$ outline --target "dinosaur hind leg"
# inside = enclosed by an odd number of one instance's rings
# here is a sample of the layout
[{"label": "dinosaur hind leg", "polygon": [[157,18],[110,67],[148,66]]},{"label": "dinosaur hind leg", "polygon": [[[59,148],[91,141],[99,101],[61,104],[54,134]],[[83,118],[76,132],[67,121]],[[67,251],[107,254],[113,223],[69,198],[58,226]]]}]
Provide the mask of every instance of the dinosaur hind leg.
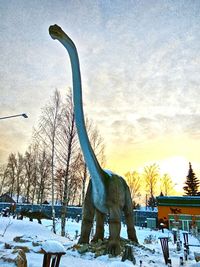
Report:
[{"label": "dinosaur hind leg", "polygon": [[127,190],[126,193],[126,202],[123,210],[124,212],[127,227],[127,231],[128,239],[129,239],[137,243],[138,243],[138,239],[137,238],[135,229],[134,225],[133,208],[131,196],[129,190]]},{"label": "dinosaur hind leg", "polygon": [[97,242],[99,240],[103,240],[104,236],[104,221],[105,215],[99,211],[97,209],[96,212],[96,229],[95,234],[92,240],[92,242]]},{"label": "dinosaur hind leg", "polygon": [[78,242],[79,243],[89,243],[89,239],[91,230],[93,224],[94,214],[95,209],[93,204],[92,199],[91,183],[89,183],[85,199],[84,203],[82,219],[81,232],[80,238]]},{"label": "dinosaur hind leg", "polygon": [[120,244],[120,232],[121,228],[120,213],[120,209],[121,208],[113,206],[115,207],[111,207],[109,211],[109,234],[110,234],[108,246],[108,252],[114,256],[118,255],[121,251]]}]

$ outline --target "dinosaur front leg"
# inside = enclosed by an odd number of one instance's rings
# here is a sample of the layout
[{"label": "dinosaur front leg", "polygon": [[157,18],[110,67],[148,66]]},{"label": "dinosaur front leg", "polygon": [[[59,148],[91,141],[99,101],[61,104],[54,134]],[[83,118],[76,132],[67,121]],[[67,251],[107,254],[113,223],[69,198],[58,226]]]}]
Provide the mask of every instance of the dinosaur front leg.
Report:
[{"label": "dinosaur front leg", "polygon": [[96,212],[96,229],[95,234],[92,240],[92,242],[97,242],[99,240],[103,240],[104,236],[104,221],[105,215],[99,211],[97,209]]},{"label": "dinosaur front leg", "polygon": [[80,238],[78,242],[79,243],[89,243],[89,238],[91,230],[93,223],[95,209],[93,204],[92,199],[91,183],[89,183],[85,199],[84,203],[82,219],[81,232]]},{"label": "dinosaur front leg", "polygon": [[109,234],[110,234],[108,246],[108,252],[114,256],[118,255],[121,251],[120,244],[120,232],[121,228],[120,213],[120,209],[117,207],[112,207],[111,209],[110,207],[109,218]]}]

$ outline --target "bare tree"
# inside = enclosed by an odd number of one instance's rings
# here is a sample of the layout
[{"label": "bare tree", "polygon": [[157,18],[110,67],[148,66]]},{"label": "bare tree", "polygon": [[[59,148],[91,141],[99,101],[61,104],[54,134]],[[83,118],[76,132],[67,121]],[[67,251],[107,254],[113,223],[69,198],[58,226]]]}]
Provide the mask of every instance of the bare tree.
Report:
[{"label": "bare tree", "polygon": [[[60,93],[56,89],[53,99],[43,109],[38,126],[33,133],[33,143],[25,153],[24,157],[20,154],[16,155],[12,153],[10,154],[6,168],[4,183],[9,185],[9,191],[11,196],[17,192],[17,200],[22,192],[27,202],[42,204],[46,198],[50,198],[49,190],[51,185],[52,212],[53,222],[53,230],[55,233],[55,221],[54,198],[56,195],[56,201],[62,203],[61,216],[61,235],[65,235],[66,208],[68,204],[80,204],[81,194],[83,201],[85,194],[85,187],[88,180],[88,175],[87,168],[82,156],[78,142],[75,123],[73,103],[71,89],[69,92],[63,104],[61,101]],[[87,127],[91,144],[97,155],[101,164],[105,163],[104,146],[103,141],[97,130],[91,121],[87,120]],[[20,182],[24,176],[23,184]]]},{"label": "bare tree", "polygon": [[56,172],[55,180],[55,184],[56,198],[56,204],[61,204],[63,201],[64,184],[64,170],[62,168],[58,168]]},{"label": "bare tree", "polygon": [[146,184],[146,188],[147,194],[149,194],[151,199],[152,198],[153,198],[155,194],[158,180],[159,176],[159,169],[158,165],[154,163],[155,164],[149,165],[151,166],[146,166],[144,169],[144,176]]},{"label": "bare tree", "polygon": [[68,191],[65,193],[66,199],[65,204],[66,202],[66,206],[71,205],[75,205],[80,204],[80,195],[82,184],[80,173],[80,166],[79,155],[77,155],[77,159],[73,160],[74,161],[70,163],[70,167],[68,172],[67,183],[67,188],[65,185],[66,180],[65,169],[59,169],[57,170],[56,181],[57,197],[57,201],[63,203],[64,194],[64,190]]},{"label": "bare tree", "polygon": [[[81,183],[81,178],[79,174],[78,176],[77,168],[78,166],[75,161],[74,163],[71,167],[70,170],[69,189],[71,190],[68,190],[68,198],[67,205],[72,205],[79,204],[79,199],[78,195],[80,195],[81,188],[82,184]],[[78,203],[77,201],[78,199]]]},{"label": "bare tree", "polygon": [[171,178],[168,174],[164,174],[162,178],[161,179],[161,190],[164,195],[167,196],[172,192],[174,185]]},{"label": "bare tree", "polygon": [[61,123],[61,110],[62,112],[61,103],[61,98],[60,94],[57,89],[56,91],[55,89],[54,95],[50,103],[46,105],[43,109],[42,114],[40,120],[38,133],[43,142],[46,144],[50,152],[51,158],[51,187],[52,195],[51,193],[52,208],[53,228],[53,232],[56,233],[55,225],[55,221],[54,194],[55,175],[56,157],[56,135],[59,127]]},{"label": "bare tree", "polygon": [[79,174],[79,175],[81,178],[82,188],[81,192],[81,196],[79,205],[83,205],[84,200],[85,196],[86,188],[86,181],[89,179],[88,174],[87,166],[83,158],[83,156],[81,152],[82,151],[80,151],[77,157],[77,163],[78,167],[77,170]]},{"label": "bare tree", "polygon": [[[33,202],[35,190],[37,182],[37,175],[36,156],[35,150],[33,145],[31,145],[25,153],[24,158],[24,175],[26,179],[25,180],[25,186],[24,195],[26,203],[29,203],[31,198]],[[31,196],[32,194],[32,198]]]},{"label": "bare tree", "polygon": [[26,177],[25,182],[26,184],[25,189],[26,187],[25,192],[25,198],[26,203],[29,203],[30,193],[31,184],[32,180],[33,170],[33,160],[31,151],[31,147],[29,147],[29,150],[25,152],[24,160],[25,176]]},{"label": "bare tree", "polygon": [[62,124],[58,132],[58,147],[59,145],[58,152],[58,157],[60,162],[61,168],[63,171],[64,178],[63,181],[63,195],[62,199],[61,218],[61,236],[65,236],[66,213],[66,209],[68,202],[69,183],[70,177],[70,167],[73,162],[76,158],[77,144],[77,139],[75,123],[73,103],[71,89],[68,95],[67,95],[63,110]]},{"label": "bare tree", "polygon": [[6,179],[7,175],[6,177],[6,167],[5,165],[1,165],[0,168],[0,196],[1,194],[2,196],[3,190],[5,194],[4,188],[5,190]]},{"label": "bare tree", "polygon": [[45,149],[38,155],[38,176],[36,193],[37,195],[37,203],[41,205],[44,201],[46,196],[47,198],[49,194],[49,181],[51,170],[51,159]]},{"label": "bare tree", "polygon": [[23,167],[23,158],[22,154],[18,153],[17,156],[13,153],[11,153],[8,158],[8,161],[4,175],[6,176],[6,184],[4,184],[8,186],[8,191],[11,197],[14,197],[12,196],[16,195],[16,202],[20,201],[19,200],[19,197],[22,189],[22,185]]},{"label": "bare tree", "polygon": [[22,154],[18,153],[16,160],[16,202],[18,203],[20,195],[22,191],[23,177],[24,164],[24,160]]},{"label": "bare tree", "polygon": [[141,182],[141,178],[139,174],[137,173],[139,172],[134,171],[132,172],[128,172],[125,174],[125,178],[127,182],[127,183],[129,186],[130,191],[132,200],[133,202],[137,199],[136,198],[140,196]]},{"label": "bare tree", "polygon": [[11,197],[14,195],[15,188],[16,184],[15,182],[16,174],[16,168],[17,162],[16,155],[13,153],[11,153],[8,158],[8,161],[6,169],[7,182],[8,180],[9,187],[8,191]]},{"label": "bare tree", "polygon": [[39,154],[43,153],[39,151],[39,147],[37,143],[38,142],[33,142],[30,146],[29,150],[28,151],[27,158],[25,153],[25,161],[27,165],[25,168],[25,172],[28,172],[30,177],[30,181],[27,181],[27,185],[30,184],[30,188],[25,191],[26,201],[29,202],[29,197],[32,204],[35,202],[38,184],[39,184]]}]

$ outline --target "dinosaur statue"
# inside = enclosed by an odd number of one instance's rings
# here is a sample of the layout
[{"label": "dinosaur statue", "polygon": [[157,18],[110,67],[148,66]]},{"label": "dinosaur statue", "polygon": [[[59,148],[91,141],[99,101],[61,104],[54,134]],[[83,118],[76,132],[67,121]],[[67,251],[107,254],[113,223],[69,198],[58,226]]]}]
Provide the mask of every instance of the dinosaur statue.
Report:
[{"label": "dinosaur statue", "polygon": [[107,213],[109,217],[109,232],[108,253],[115,255],[120,254],[120,241],[121,219],[121,213],[123,210],[126,221],[128,238],[137,243],[138,242],[134,226],[133,215],[133,209],[130,191],[128,186],[123,178],[109,171],[104,171],[99,164],[89,141],[85,125],[82,101],[82,89],[81,78],[78,54],[74,43],[62,29],[57,24],[49,27],[49,33],[52,39],[56,39],[67,49],[70,59],[72,71],[73,89],[73,96],[75,119],[79,140],[81,147],[91,178],[86,194],[83,210],[83,216],[79,243],[89,243],[89,238],[95,213],[96,213],[96,230],[93,241],[97,241],[104,238],[104,217]]},{"label": "dinosaur statue", "polygon": [[29,218],[30,221],[33,221],[33,219],[37,219],[39,224],[42,224],[41,219],[47,219],[52,220],[52,218],[45,213],[41,211],[32,211],[28,209],[23,209],[19,212],[18,217],[19,217],[20,215],[21,219],[25,216],[25,217]]}]

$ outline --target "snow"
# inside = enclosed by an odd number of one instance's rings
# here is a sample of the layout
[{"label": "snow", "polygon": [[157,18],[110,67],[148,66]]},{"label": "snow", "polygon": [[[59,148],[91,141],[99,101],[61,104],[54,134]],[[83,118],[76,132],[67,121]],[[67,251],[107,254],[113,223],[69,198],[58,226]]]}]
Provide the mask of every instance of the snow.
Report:
[{"label": "snow", "polygon": [[65,253],[66,250],[62,244],[57,241],[49,240],[45,242],[44,242],[41,247],[46,253]]},{"label": "snow", "polygon": [[[53,251],[66,252],[66,254],[61,257],[60,267],[72,266],[75,267],[126,267],[133,266],[133,263],[129,261],[121,262],[121,256],[115,257],[111,257],[105,255],[95,258],[93,253],[89,252],[84,254],[79,254],[77,250],[71,250],[73,245],[77,244],[78,239],[77,232],[80,234],[81,221],[78,223],[71,220],[67,220],[66,225],[67,234],[65,238],[59,235],[60,227],[60,221],[57,222],[57,235],[51,231],[52,226],[52,222],[48,220],[42,220],[42,225],[38,224],[37,221],[30,222],[30,221],[26,219],[22,220],[10,219],[6,217],[0,217],[0,256],[11,253],[11,249],[5,249],[4,244],[6,243],[12,246],[17,245],[25,246],[29,248],[30,252],[26,253],[28,263],[28,267],[37,267],[42,266],[43,258],[43,254],[39,253],[43,247],[48,251]],[[142,267],[162,267],[166,266],[164,262],[161,246],[158,237],[165,236],[169,237],[169,254],[172,261],[172,267],[178,267],[180,262],[180,256],[184,256],[183,246],[181,252],[176,252],[176,246],[173,242],[173,237],[171,232],[164,228],[164,232],[143,228],[136,227],[137,234],[139,242],[143,247],[133,247],[134,254],[136,261],[136,267],[140,267],[140,262],[142,259]],[[194,256],[194,251],[200,254],[200,247],[190,247],[190,251],[189,260],[184,262],[184,267],[200,267],[200,263],[196,263]],[[193,236],[189,234],[189,244],[200,244],[200,242]],[[0,259],[0,267],[14,267],[13,263],[4,262]],[[122,237],[127,238],[126,227],[122,224],[121,235]],[[16,241],[18,240],[13,241],[14,237],[19,237],[24,240],[24,243]],[[105,227],[105,235],[108,236],[108,224]],[[151,244],[145,244],[143,240],[151,240]],[[182,231],[180,235],[183,243]]]}]

